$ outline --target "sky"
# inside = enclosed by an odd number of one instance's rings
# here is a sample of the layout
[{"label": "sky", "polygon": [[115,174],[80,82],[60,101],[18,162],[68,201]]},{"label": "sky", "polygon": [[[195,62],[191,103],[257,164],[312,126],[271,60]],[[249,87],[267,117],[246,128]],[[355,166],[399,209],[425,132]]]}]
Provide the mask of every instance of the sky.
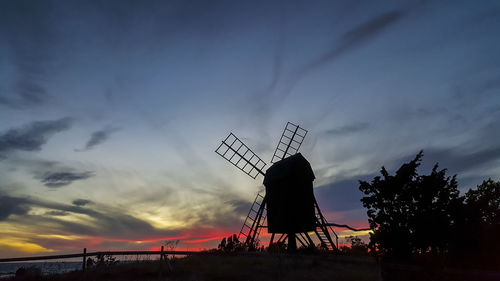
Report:
[{"label": "sky", "polygon": [[[331,222],[367,228],[367,214],[360,201],[359,180],[371,180],[384,165],[391,172],[424,149],[421,171],[426,174],[436,162],[457,178],[463,192],[489,178],[500,180],[500,13],[500,1],[250,1],[0,1],[0,257],[80,252],[85,246],[89,251],[155,249],[169,241],[179,240],[178,249],[215,248],[222,237],[238,232],[256,194],[264,189],[261,175],[254,181],[213,152],[231,131],[268,164],[288,120],[309,131],[299,151],[309,160],[316,175],[314,193],[326,218]],[[353,233],[337,228],[341,238]]]}]

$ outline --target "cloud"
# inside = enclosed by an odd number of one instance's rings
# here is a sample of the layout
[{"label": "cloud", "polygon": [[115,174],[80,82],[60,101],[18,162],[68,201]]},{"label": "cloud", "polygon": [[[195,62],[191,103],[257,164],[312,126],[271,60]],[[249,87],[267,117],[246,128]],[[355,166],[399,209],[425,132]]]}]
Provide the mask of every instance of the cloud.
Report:
[{"label": "cloud", "polygon": [[367,130],[365,129],[369,128],[369,124],[367,123],[356,123],[348,125],[339,127],[329,130],[325,132],[327,135],[334,136],[341,136],[348,135],[362,131]]},{"label": "cloud", "polygon": [[[440,148],[424,148],[424,155],[421,167],[419,169],[419,174],[428,174],[436,162],[441,169],[446,168],[449,176],[458,173],[459,183],[459,187],[462,189],[474,187],[487,177],[482,176],[480,173],[490,167],[497,167],[496,163],[500,163],[500,146],[491,144],[480,149],[463,146]],[[353,212],[351,218],[363,219],[365,211],[360,200],[364,195],[359,189],[359,180],[371,181],[375,176],[379,176],[379,172],[375,173],[354,175],[340,180],[333,180],[329,183],[316,187],[314,191],[316,198],[321,209],[326,212]],[[382,166],[389,167],[393,167],[388,171],[392,173],[396,170],[404,163],[409,161],[414,158],[418,151],[401,157],[397,157],[386,163],[380,163],[380,166],[372,167],[378,169]],[[472,176],[460,177],[460,175],[466,173],[474,175]]]},{"label": "cloud", "polygon": [[[435,163],[439,163],[439,167],[442,169],[446,168],[448,176],[457,174],[459,181],[459,186],[463,191],[467,188],[473,188],[487,178],[481,173],[491,167],[496,167],[500,161],[500,146],[497,144],[490,144],[482,148],[461,146],[442,148],[425,148],[422,164],[419,169],[419,174],[428,174],[431,170]],[[364,174],[356,175],[340,180],[335,181],[319,186],[314,189],[315,195],[319,205],[322,210],[327,212],[331,211],[336,212],[353,212],[350,216],[351,219],[362,219],[365,215],[365,211],[360,200],[364,195],[359,189],[359,180],[371,181],[376,176],[380,176],[379,172],[372,174]],[[402,164],[407,162],[414,158],[418,150],[403,157],[396,158],[387,163],[380,163],[380,166],[393,167],[388,173],[394,173]],[[467,175],[461,177],[461,174]]]},{"label": "cloud", "polygon": [[473,149],[463,146],[444,148],[430,148],[424,149],[424,155],[422,164],[420,170],[424,173],[428,173],[436,162],[441,169],[447,169],[449,175],[457,174],[460,189],[465,190],[469,188],[472,188],[479,184],[484,180],[492,176],[490,169],[498,166],[500,162],[500,145],[491,145],[486,148],[478,149]]},{"label": "cloud", "polygon": [[358,25],[344,33],[343,35],[332,48],[315,58],[291,75],[288,86],[282,91],[282,96],[288,96],[298,82],[313,71],[331,62],[342,55],[355,49],[360,47],[373,39],[383,31],[401,19],[404,14],[402,11],[394,10],[375,17]]},{"label": "cloud", "polygon": [[424,150],[424,157],[437,161],[445,168],[448,168],[455,172],[461,172],[485,166],[487,166],[493,162],[500,161],[500,146],[497,146],[475,151],[464,151],[459,148],[443,149],[430,149]]},{"label": "cloud", "polygon": [[[36,230],[36,233],[84,235],[110,239],[144,240],[148,237],[161,237],[179,233],[175,230],[160,230],[153,227],[150,223],[126,213],[126,210],[96,204],[95,208],[83,208],[79,206],[48,201],[36,198],[18,198],[8,197],[12,199],[6,202],[13,202],[17,206],[21,206],[28,209],[34,207],[38,208],[49,209],[44,214],[32,214],[28,213],[22,209],[17,213],[23,217],[10,217],[11,222],[29,226]],[[80,220],[73,220],[67,219],[79,215]],[[6,212],[4,218],[8,216]],[[12,214],[12,210],[8,214]]]},{"label": "cloud", "polygon": [[68,214],[67,212],[63,211],[55,210],[51,210],[53,211],[49,211],[45,213],[45,215],[54,216],[67,216]]},{"label": "cloud", "polygon": [[[369,42],[392,25],[398,22],[408,11],[393,10],[372,18],[355,26],[344,33],[339,39],[335,40],[335,44],[326,49],[324,52],[318,54],[305,64],[292,72],[286,77],[282,73],[283,58],[285,49],[284,44],[283,32],[280,29],[277,45],[276,53],[274,56],[273,69],[270,84],[263,90],[252,94],[251,98],[254,103],[253,111],[257,111],[258,115],[251,111],[253,118],[257,118],[257,123],[263,123],[262,119],[267,121],[276,109],[268,105],[271,104],[280,104],[282,100],[290,95],[297,84],[313,72],[331,63],[336,59],[360,47]],[[273,94],[281,80],[283,80],[283,86],[280,90]],[[246,119],[241,122],[249,121]],[[325,115],[325,113],[319,115]]]},{"label": "cloud", "polygon": [[[394,10],[380,15],[360,24],[354,28],[344,33],[340,46],[337,50],[341,50],[351,48],[363,43],[372,38],[380,32],[392,24],[396,22],[402,17],[404,13],[400,11]],[[331,52],[332,55],[339,51],[334,51],[336,52]]]},{"label": "cloud", "polygon": [[252,204],[253,203],[246,200],[235,199],[228,202],[234,209],[234,213],[238,215],[247,215],[250,210]]},{"label": "cloud", "polygon": [[[21,168],[31,174],[34,179],[38,180],[47,187],[56,188],[71,184],[75,181],[84,180],[94,176],[96,172],[83,169],[83,168],[72,167],[58,161],[51,161],[29,156],[28,157],[21,155],[11,155],[7,164],[11,166],[11,169],[17,169]],[[0,185],[2,182],[0,178]]]},{"label": "cloud", "polygon": [[360,175],[348,179],[330,183],[316,188],[314,190],[316,198],[320,207],[326,211],[347,211],[364,208],[360,200],[363,196],[363,194],[359,189],[359,180],[368,178],[371,179],[376,175]]},{"label": "cloud", "polygon": [[105,128],[102,130],[97,131],[92,133],[91,137],[90,138],[87,142],[84,149],[82,150],[89,150],[102,143],[107,140],[112,133],[118,131],[116,130],[120,130],[117,128],[113,128],[109,127],[111,128]]},{"label": "cloud", "polygon": [[37,121],[31,123],[17,128],[10,128],[7,132],[0,136],[0,152],[7,152],[15,150],[30,151],[36,151],[41,150],[42,146],[46,143],[51,136],[59,132],[69,129],[72,122],[71,118],[62,118],[57,120]]},{"label": "cloud", "polygon": [[4,195],[0,196],[0,221],[6,220],[10,215],[25,215],[30,209],[29,205],[27,200],[23,198],[12,197]]},{"label": "cloud", "polygon": [[65,186],[70,184],[75,181],[82,180],[92,177],[95,173],[88,171],[83,172],[49,172],[44,174],[43,176],[39,177],[40,181],[47,187],[55,188]]},{"label": "cloud", "polygon": [[85,206],[85,205],[93,203],[91,200],[81,199],[76,199],[72,201],[72,204],[76,206]]},{"label": "cloud", "polygon": [[[457,175],[460,189],[465,190],[468,188],[472,188],[479,184],[484,180],[491,176],[491,171],[488,169],[497,167],[500,162],[500,146],[496,144],[491,144],[483,146],[475,142],[472,147],[464,145],[449,147],[438,148],[434,147],[423,148],[424,156],[421,165],[418,170],[419,174],[429,174],[436,162],[440,169],[447,169],[447,176]],[[417,150],[402,157],[397,157],[386,163],[380,163],[380,166],[391,167],[388,172],[392,173],[399,168],[402,164],[407,162],[414,158],[418,151]],[[371,181],[377,174],[373,174],[364,176],[360,175],[359,179]],[[477,148],[479,147],[487,147],[485,148]]]},{"label": "cloud", "polygon": [[11,91],[16,96],[0,96],[0,104],[15,109],[24,109],[46,104],[50,98],[45,88],[46,77],[51,74],[50,67],[53,63],[53,53],[58,45],[54,43],[55,36],[53,22],[46,14],[52,14],[54,6],[49,3],[30,3],[30,9],[26,9],[27,3],[21,3],[24,1],[17,1],[3,4],[0,10],[0,29],[5,40],[7,49],[10,54],[11,60],[6,62],[12,64],[12,68],[15,72],[13,83],[9,85]]},{"label": "cloud", "polygon": [[[91,243],[97,247],[101,247],[101,243],[117,241],[123,241],[125,249],[129,246],[129,240],[131,248],[139,246],[131,241],[151,241],[153,246],[159,245],[157,241],[172,239],[180,239],[184,241],[190,241],[198,239],[212,239],[216,236],[226,236],[239,230],[242,223],[242,219],[248,212],[251,202],[239,199],[226,198],[225,203],[210,200],[199,203],[187,202],[178,206],[174,206],[166,213],[161,212],[152,214],[163,216],[166,220],[171,217],[175,222],[182,222],[182,226],[174,228],[156,228],[150,221],[130,214],[127,207],[115,207],[94,202],[91,209],[77,205],[90,200],[82,199],[76,199],[70,203],[60,203],[36,197],[19,198],[11,200],[24,209],[16,215],[12,215],[7,219],[9,224],[20,229],[19,235],[26,241],[40,245],[48,249],[63,249],[69,247],[80,247],[75,245],[87,246]],[[141,204],[134,204],[136,209],[141,209]],[[195,205],[202,209],[193,211]],[[151,201],[143,203],[151,205]],[[37,212],[27,212],[31,209]],[[141,243],[142,247],[149,245]],[[162,197],[169,197],[163,193]],[[64,240],[60,237],[69,237]],[[4,235],[12,235],[11,232]],[[172,212],[172,217],[168,214]]]}]

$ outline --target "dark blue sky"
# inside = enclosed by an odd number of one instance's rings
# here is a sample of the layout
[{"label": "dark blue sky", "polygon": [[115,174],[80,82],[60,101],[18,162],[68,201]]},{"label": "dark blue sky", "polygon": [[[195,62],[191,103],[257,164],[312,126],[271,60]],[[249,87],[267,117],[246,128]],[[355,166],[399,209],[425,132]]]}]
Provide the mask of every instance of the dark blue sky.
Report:
[{"label": "dark blue sky", "polygon": [[0,230],[0,256],[54,251],[91,244],[96,248],[139,248],[159,245],[161,239],[181,238],[184,247],[212,247],[220,236],[237,232],[252,200],[261,187],[261,177],[253,181],[212,152],[231,130],[268,163],[287,120],[298,124],[310,131],[300,151],[311,163],[316,176],[316,197],[331,222],[366,226],[366,214],[360,202],[357,180],[371,180],[383,165],[392,171],[423,148],[425,156],[422,171],[427,173],[436,161],[452,175],[457,174],[461,190],[467,190],[489,177],[500,180],[500,25],[500,2],[496,1],[444,1],[271,1],[0,1]]}]

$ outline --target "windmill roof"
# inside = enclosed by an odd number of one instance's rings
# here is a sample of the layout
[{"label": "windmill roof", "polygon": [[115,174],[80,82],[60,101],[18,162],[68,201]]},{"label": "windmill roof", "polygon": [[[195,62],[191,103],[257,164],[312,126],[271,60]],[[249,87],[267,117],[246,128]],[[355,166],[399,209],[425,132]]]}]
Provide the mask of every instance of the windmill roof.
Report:
[{"label": "windmill roof", "polygon": [[311,181],[315,179],[315,177],[310,164],[299,152],[297,154],[290,156],[275,163],[269,168],[267,169],[263,184],[266,185],[284,178],[289,177],[297,176],[302,177],[306,177]]}]

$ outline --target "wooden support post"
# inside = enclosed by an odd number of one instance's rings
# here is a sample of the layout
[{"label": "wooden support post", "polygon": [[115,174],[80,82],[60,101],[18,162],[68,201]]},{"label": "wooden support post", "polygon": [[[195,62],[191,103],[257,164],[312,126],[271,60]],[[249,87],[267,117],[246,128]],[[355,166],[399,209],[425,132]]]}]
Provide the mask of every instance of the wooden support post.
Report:
[{"label": "wooden support post", "polygon": [[164,259],[164,252],[163,254],[164,250],[164,246],[162,245],[161,247],[160,260],[161,261],[165,260]]},{"label": "wooden support post", "polygon": [[287,237],[288,236],[284,233],[283,233],[278,240],[278,242],[280,242],[284,241]]},{"label": "wooden support post", "polygon": [[299,241],[300,244],[304,247],[306,247],[306,245],[302,240],[300,237],[300,235],[294,235],[297,241]]},{"label": "wooden support post", "polygon": [[305,245],[304,247],[309,247],[311,246],[309,242],[309,240],[307,240],[305,236],[301,233],[297,233],[297,238],[299,238],[299,236]]},{"label": "wooden support post", "polygon": [[313,241],[307,232],[304,233],[309,242],[309,244],[313,247],[315,247],[315,245]]},{"label": "wooden support post", "polygon": [[294,252],[297,248],[296,239],[295,233],[289,233],[287,234],[288,238],[288,246],[287,250],[290,252]]},{"label": "wooden support post", "polygon": [[82,267],[82,271],[85,271],[86,269],[86,256],[87,250],[85,247],[83,250],[83,260]]}]

